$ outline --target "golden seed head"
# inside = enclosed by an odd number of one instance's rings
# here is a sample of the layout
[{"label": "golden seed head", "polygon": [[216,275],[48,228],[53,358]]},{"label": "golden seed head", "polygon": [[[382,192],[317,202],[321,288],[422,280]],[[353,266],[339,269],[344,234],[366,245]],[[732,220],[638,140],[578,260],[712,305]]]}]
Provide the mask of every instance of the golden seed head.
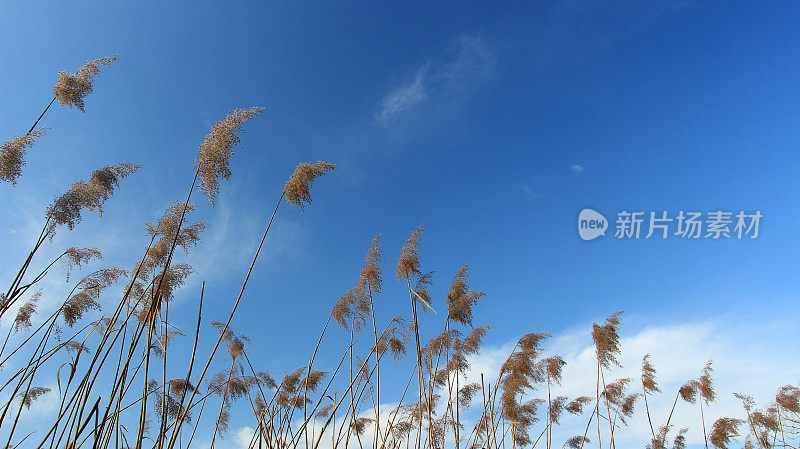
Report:
[{"label": "golden seed head", "polygon": [[409,236],[401,250],[401,255],[398,260],[396,268],[396,276],[397,280],[405,278],[411,278],[412,276],[420,274],[420,261],[418,251],[421,241],[422,233],[424,229],[424,225],[420,225],[415,230],[411,232]]},{"label": "golden seed head", "polygon": [[326,172],[334,170],[336,168],[334,164],[319,161],[311,163],[303,163],[299,164],[285,185],[283,193],[289,203],[294,207],[299,207],[302,211],[306,205],[311,203],[312,199],[310,193],[310,189],[316,178],[323,176]]},{"label": "golden seed head", "polygon": [[234,148],[241,143],[239,134],[243,131],[243,124],[248,120],[259,115],[266,108],[262,107],[252,107],[247,109],[236,109],[229,113],[220,121],[213,125],[210,132],[201,144],[194,163],[200,179],[200,188],[207,196],[212,206],[215,205],[216,196],[219,192],[219,179],[227,180],[231,177],[230,164],[230,159],[234,152]]},{"label": "golden seed head", "polygon": [[25,164],[25,157],[26,149],[34,145],[37,138],[43,136],[47,130],[46,128],[40,128],[29,133],[23,136],[17,136],[13,139],[0,145],[0,181],[10,182],[16,186],[17,179],[21,174],[22,168]]},{"label": "golden seed head", "polygon": [[118,60],[117,56],[112,57],[105,57],[90,61],[81,66],[74,75],[64,71],[60,71],[58,80],[53,89],[54,95],[62,106],[75,107],[83,111],[85,106],[84,99],[93,89],[94,77],[99,74],[101,65],[109,65]]},{"label": "golden seed head", "polygon": [[82,209],[98,210],[98,215],[102,217],[103,203],[112,196],[114,190],[118,185],[119,180],[135,172],[140,166],[132,164],[118,164],[102,168],[93,172],[88,182],[80,181],[74,182],[68,191],[56,199],[52,205],[48,207],[46,214],[49,219],[49,226],[48,233],[52,239],[56,226],[65,225],[71,230],[82,220]]}]

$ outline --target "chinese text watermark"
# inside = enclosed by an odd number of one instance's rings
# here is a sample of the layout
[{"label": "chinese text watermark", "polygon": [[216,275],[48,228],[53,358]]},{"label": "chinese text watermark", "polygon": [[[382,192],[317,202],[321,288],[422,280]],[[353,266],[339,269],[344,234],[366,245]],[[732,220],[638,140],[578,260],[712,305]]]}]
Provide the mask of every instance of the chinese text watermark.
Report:
[{"label": "chinese text watermark", "polygon": [[[758,237],[763,214],[759,211],[747,211],[741,210],[737,212],[718,210],[706,212],[682,210],[673,215],[666,211],[633,211],[623,210],[617,213],[613,236],[618,239],[665,239],[669,238],[688,239],[754,239]],[[580,238],[584,240],[591,240],[605,235],[610,226],[609,221],[600,213],[591,209],[582,209],[578,218],[578,230]]]}]

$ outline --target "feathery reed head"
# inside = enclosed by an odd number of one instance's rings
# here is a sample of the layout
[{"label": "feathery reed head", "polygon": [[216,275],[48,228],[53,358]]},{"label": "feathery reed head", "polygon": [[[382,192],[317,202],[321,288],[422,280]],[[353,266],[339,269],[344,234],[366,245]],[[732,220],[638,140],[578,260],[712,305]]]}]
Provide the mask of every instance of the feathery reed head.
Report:
[{"label": "feathery reed head", "polygon": [[102,218],[102,207],[104,202],[111,197],[120,180],[135,172],[140,166],[132,164],[118,164],[102,168],[93,172],[88,182],[80,181],[74,182],[68,191],[56,199],[52,205],[48,207],[46,214],[50,222],[48,232],[52,239],[56,226],[65,225],[71,230],[82,220],[82,209],[92,210],[97,209]]},{"label": "feathery reed head", "polygon": [[69,281],[69,276],[72,269],[79,268],[84,264],[92,260],[93,258],[102,259],[102,254],[97,248],[83,248],[71,247],[64,252],[65,259],[64,264],[66,269],[67,281]]},{"label": "feathery reed head", "polygon": [[617,356],[620,352],[619,331],[622,321],[621,316],[623,312],[617,312],[607,318],[603,325],[593,324],[592,337],[594,342],[599,363],[604,367],[608,368],[611,364],[620,365]]},{"label": "feathery reed head", "polygon": [[795,413],[800,413],[800,388],[790,385],[786,385],[781,388],[776,395],[775,400],[780,407],[788,411]]},{"label": "feathery reed head", "polygon": [[17,332],[20,330],[27,330],[31,328],[32,324],[32,318],[36,311],[37,303],[41,296],[41,290],[34,293],[28,301],[27,301],[19,308],[13,324],[14,331]]},{"label": "feathery reed head", "polygon": [[560,419],[561,415],[565,409],[565,405],[568,398],[565,396],[557,396],[550,401],[549,408],[549,416],[552,423],[558,424]]},{"label": "feathery reed head", "polygon": [[359,283],[367,285],[371,292],[376,293],[381,293],[382,287],[382,272],[379,264],[384,261],[383,254],[380,246],[381,240],[381,235],[377,235],[372,241],[365,256],[365,265],[361,270],[359,276]]},{"label": "feathery reed head", "polygon": [[303,163],[299,164],[285,185],[283,192],[288,202],[294,207],[299,207],[302,211],[306,205],[311,203],[312,199],[310,193],[310,189],[316,178],[323,176],[327,172],[336,169],[335,164],[319,161],[311,163]]},{"label": "feathery reed head", "polygon": [[51,389],[46,387],[29,387],[26,391],[20,392],[18,396],[20,397],[22,405],[29,409],[34,401],[35,401],[41,396],[51,391]]},{"label": "feathery reed head", "polygon": [[73,353],[79,356],[82,354],[89,353],[90,351],[88,347],[82,343],[77,341],[71,340],[63,343],[65,350],[69,353]]},{"label": "feathery reed head", "polygon": [[739,419],[723,417],[715,421],[709,435],[709,441],[716,447],[720,449],[726,449],[732,438],[738,436],[738,428],[744,421]]},{"label": "feathery reed head", "polygon": [[563,358],[557,355],[554,355],[543,360],[547,377],[552,381],[559,384],[561,380],[563,367],[566,363]]},{"label": "feathery reed head", "polygon": [[697,381],[698,389],[701,396],[707,404],[714,401],[716,397],[716,394],[713,388],[712,375],[713,371],[712,362],[710,359],[703,369],[701,375]]},{"label": "feathery reed head", "polygon": [[171,393],[176,396],[181,396],[187,392],[194,391],[195,387],[190,382],[183,378],[178,378],[176,379],[172,379],[168,381],[169,385],[169,389]]},{"label": "feathery reed head", "polygon": [[195,166],[201,181],[200,188],[207,196],[212,206],[215,205],[216,196],[219,192],[219,179],[227,180],[231,177],[230,164],[230,158],[234,154],[233,150],[240,142],[239,134],[243,129],[244,122],[259,115],[266,108],[262,107],[252,107],[244,110],[236,109],[229,113],[220,121],[213,125],[210,132],[200,146],[195,162]]},{"label": "feathery reed head", "polygon": [[358,332],[366,322],[366,318],[370,313],[370,307],[369,298],[366,296],[362,285],[358,285],[345,293],[342,297],[334,306],[332,310],[332,316],[339,326],[345,329],[351,330],[351,324],[353,331]]},{"label": "feathery reed head", "polygon": [[456,274],[450,286],[446,300],[448,309],[448,319],[464,325],[472,325],[472,306],[476,304],[478,299],[486,294],[479,291],[471,291],[467,282],[468,276],[468,265],[464,265]]},{"label": "feathery reed head", "polygon": [[62,307],[61,314],[67,326],[71,327],[85,315],[89,310],[99,310],[100,306],[96,298],[97,294],[90,289],[85,289],[76,293],[67,300]]},{"label": "feathery reed head", "polygon": [[642,363],[642,373],[641,377],[643,388],[646,393],[651,393],[660,392],[656,380],[656,371],[650,360],[650,354],[646,354],[643,358]]},{"label": "feathery reed head", "polygon": [[23,136],[17,136],[13,139],[0,145],[0,181],[10,182],[16,186],[17,179],[21,174],[22,168],[25,164],[25,157],[26,149],[34,145],[37,138],[43,136],[46,132],[47,128],[40,128],[29,133]]},{"label": "feathery reed head", "polygon": [[62,306],[60,313],[66,324],[70,327],[83,317],[88,311],[100,309],[97,299],[102,291],[113,284],[121,277],[127,274],[125,270],[117,268],[100,269],[86,276],[79,282],[77,287],[79,290],[68,299]]},{"label": "feathery reed head", "polygon": [[411,278],[412,276],[420,274],[420,261],[418,251],[421,241],[422,233],[424,229],[424,225],[420,225],[413,231],[410,234],[401,250],[401,255],[398,260],[396,268],[396,279],[400,280],[404,278]]},{"label": "feathery reed head", "polygon": [[566,405],[565,410],[570,413],[577,415],[583,413],[583,407],[590,402],[592,398],[588,396],[581,396],[574,399]]},{"label": "feathery reed head", "polygon": [[605,398],[609,403],[617,405],[622,404],[624,399],[625,389],[632,379],[628,378],[620,378],[607,384],[601,393],[601,397]]},{"label": "feathery reed head", "polygon": [[150,269],[160,266],[166,262],[173,245],[181,247],[188,254],[189,248],[197,244],[200,239],[200,233],[205,230],[207,223],[204,221],[186,224],[186,216],[195,209],[191,203],[177,202],[168,208],[155,226],[151,223],[146,223],[149,235],[158,238],[147,251],[147,256],[146,266]]},{"label": "feathery reed head", "polygon": [[74,75],[64,71],[59,71],[59,78],[53,89],[54,95],[62,106],[75,107],[83,111],[85,106],[84,99],[93,89],[94,77],[100,73],[100,66],[105,65],[109,65],[118,60],[117,56],[112,57],[105,57],[90,61],[81,66]]},{"label": "feathery reed head", "polygon": [[686,433],[688,432],[688,428],[682,428],[675,437],[673,441],[673,449],[685,449],[686,445]]},{"label": "feathery reed head", "polygon": [[679,389],[679,394],[682,399],[686,402],[691,403],[695,403],[697,396],[699,386],[696,380],[691,380],[682,385]]},{"label": "feathery reed head", "polygon": [[591,443],[590,438],[580,435],[570,437],[564,444],[563,447],[573,449],[579,449],[583,447],[584,443]]},{"label": "feathery reed head", "polygon": [[626,424],[626,418],[631,418],[634,412],[635,406],[637,400],[641,395],[640,393],[628,394],[624,399],[619,405],[619,410],[621,414],[621,420]]},{"label": "feathery reed head", "polygon": [[662,425],[649,444],[647,444],[646,449],[667,449],[666,442],[668,434],[672,426]]}]

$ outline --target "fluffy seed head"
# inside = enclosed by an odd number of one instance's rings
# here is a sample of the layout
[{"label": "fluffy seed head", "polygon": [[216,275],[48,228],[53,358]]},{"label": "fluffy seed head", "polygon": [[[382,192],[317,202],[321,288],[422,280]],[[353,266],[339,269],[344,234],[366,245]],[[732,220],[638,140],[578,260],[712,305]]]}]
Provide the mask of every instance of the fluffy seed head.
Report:
[{"label": "fluffy seed head", "polygon": [[598,360],[602,366],[607,368],[612,364],[619,365],[617,357],[620,353],[619,330],[622,322],[621,311],[608,317],[603,325],[594,324],[592,334],[596,349]]},{"label": "fluffy seed head", "polygon": [[642,373],[641,378],[643,386],[644,391],[650,393],[660,392],[660,389],[658,388],[655,375],[656,375],[656,371],[654,367],[650,361],[650,353],[644,356],[642,363]]},{"label": "fluffy seed head", "polygon": [[556,355],[547,358],[542,361],[545,365],[545,370],[550,380],[556,383],[560,384],[562,373],[563,367],[566,363],[561,356]]},{"label": "fluffy seed head", "polygon": [[112,196],[114,190],[118,185],[119,180],[135,172],[140,166],[132,164],[117,164],[100,169],[93,172],[88,182],[80,181],[74,182],[68,191],[56,199],[52,205],[48,207],[46,214],[50,221],[48,232],[52,239],[56,226],[65,225],[71,230],[82,220],[82,210],[87,209],[91,211],[97,209],[102,218],[103,203]]},{"label": "fluffy seed head", "polygon": [[64,71],[60,71],[58,80],[54,87],[53,91],[54,95],[62,106],[75,107],[83,111],[85,106],[84,98],[93,91],[93,87],[94,77],[100,73],[100,66],[105,65],[109,65],[118,60],[117,56],[112,57],[105,57],[90,61],[81,66],[74,75]]},{"label": "fluffy seed head", "polygon": [[714,422],[709,437],[709,441],[716,447],[720,449],[726,449],[732,438],[738,436],[738,428],[743,422],[743,420],[732,418],[723,417]]},{"label": "fluffy seed head", "polygon": [[698,379],[697,385],[700,395],[707,404],[715,400],[716,394],[713,388],[712,375],[713,371],[712,362],[713,361],[709,360],[703,370],[701,375]]},{"label": "fluffy seed head", "polygon": [[384,261],[383,254],[380,246],[381,240],[381,236],[377,235],[372,241],[365,256],[365,265],[361,270],[359,276],[359,283],[368,285],[369,289],[374,293],[381,293],[382,287],[382,272],[379,264]]},{"label": "fluffy seed head", "polygon": [[[187,224],[187,215],[195,209],[192,203],[176,202],[166,210],[163,216],[156,225],[147,222],[148,234],[158,239],[148,248],[146,266],[150,269],[163,265],[168,257],[173,244],[182,248],[188,254],[189,248],[197,244],[200,239],[200,233],[205,230],[207,223],[204,221]],[[181,225],[181,217],[183,217],[183,222]]]},{"label": "fluffy seed head", "polygon": [[696,380],[692,380],[687,382],[679,388],[679,394],[683,400],[689,403],[695,403],[699,387],[699,386]]},{"label": "fluffy seed head", "polygon": [[67,281],[69,281],[69,276],[72,269],[79,268],[84,264],[95,258],[102,259],[102,254],[97,248],[83,248],[71,247],[64,252],[64,263],[67,273]]},{"label": "fluffy seed head", "polygon": [[200,188],[207,196],[212,206],[215,205],[215,200],[219,190],[219,179],[227,180],[231,177],[230,164],[230,158],[234,153],[233,149],[240,143],[240,134],[243,129],[244,122],[259,115],[266,108],[262,107],[252,107],[244,110],[236,109],[229,113],[220,121],[213,125],[210,132],[205,138],[199,148],[198,154],[195,160],[195,166],[201,181]]},{"label": "fluffy seed head", "polygon": [[31,387],[22,393],[18,394],[21,399],[22,405],[29,409],[34,401],[38,399],[41,396],[51,391],[51,389],[46,387]]},{"label": "fluffy seed head", "polygon": [[560,417],[562,413],[565,409],[565,405],[568,398],[565,396],[557,396],[551,400],[549,407],[549,411],[550,421],[558,425]]},{"label": "fluffy seed head", "polygon": [[800,388],[790,385],[786,385],[780,389],[776,395],[776,403],[782,408],[794,413],[800,413]]},{"label": "fluffy seed head", "polygon": [[396,270],[396,276],[397,280],[405,278],[411,278],[412,276],[420,274],[420,261],[418,252],[421,241],[421,236],[425,225],[421,225],[411,232],[409,236],[401,250],[401,255],[398,260]]},{"label": "fluffy seed head", "polygon": [[578,449],[582,447],[586,443],[590,443],[590,438],[579,435],[571,437],[565,442],[564,447],[572,449]]},{"label": "fluffy seed head", "polygon": [[577,415],[583,413],[583,407],[590,402],[592,398],[585,396],[580,396],[568,403],[565,408],[567,412]]},{"label": "fluffy seed head", "polygon": [[24,330],[28,330],[32,325],[31,319],[36,312],[37,303],[41,295],[41,291],[38,291],[24,304],[19,309],[15,318],[13,326],[15,331]]},{"label": "fluffy seed head", "polygon": [[448,310],[448,318],[463,325],[472,325],[472,307],[476,304],[478,299],[486,294],[482,292],[476,291],[471,291],[467,282],[469,265],[464,265],[456,274],[450,286],[448,295],[446,299]]},{"label": "fluffy seed head", "polygon": [[16,186],[17,179],[21,174],[22,168],[25,164],[25,157],[26,149],[34,145],[37,138],[43,136],[46,132],[47,128],[40,128],[29,133],[23,136],[17,136],[13,139],[0,145],[0,181],[10,182]]},{"label": "fluffy seed head", "polygon": [[310,193],[310,189],[316,178],[323,176],[327,172],[336,169],[335,164],[319,161],[311,163],[303,163],[299,164],[285,185],[283,192],[288,202],[294,207],[299,207],[302,211],[306,205],[311,203],[312,199]]},{"label": "fluffy seed head", "polygon": [[686,445],[686,433],[688,432],[688,428],[681,428],[679,432],[674,439],[673,444],[673,449],[685,449]]}]

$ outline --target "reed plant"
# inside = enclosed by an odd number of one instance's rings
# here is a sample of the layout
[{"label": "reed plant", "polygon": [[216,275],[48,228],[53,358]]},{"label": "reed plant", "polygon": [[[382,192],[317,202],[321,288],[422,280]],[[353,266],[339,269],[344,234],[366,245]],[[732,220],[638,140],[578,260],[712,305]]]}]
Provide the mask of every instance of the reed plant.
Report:
[{"label": "reed plant", "polygon": [[[276,379],[251,350],[251,339],[231,326],[272,225],[284,203],[301,212],[312,203],[312,186],[336,166],[322,161],[299,164],[281,190],[259,241],[253,242],[252,258],[237,293],[227,298],[231,312],[204,325],[204,282],[194,305],[194,326],[187,336],[174,325],[174,296],[195,270],[189,263],[175,263],[176,249],[190,253],[209,227],[205,221],[192,218],[198,189],[214,207],[222,183],[231,177],[230,160],[241,147],[245,124],[261,115],[263,106],[233,110],[214,125],[199,145],[192,169],[187,160],[187,194],[167,208],[159,219],[142,227],[150,242],[126,268],[108,267],[73,278],[71,290],[50,315],[37,317],[43,279],[60,264],[70,274],[103,257],[94,246],[65,248],[40,271],[30,271],[57,232],[67,232],[79,225],[86,210],[100,214],[124,179],[135,174],[139,166],[128,163],[109,165],[74,183],[43,212],[41,232],[0,298],[0,317],[5,335],[0,352],[0,392],[7,398],[0,408],[0,432],[7,448],[136,448],[169,449],[194,447],[199,429],[211,429],[209,446],[214,449],[228,435],[235,409],[248,411],[249,420],[235,424],[255,429],[247,447],[260,449],[365,447],[375,449],[565,447],[614,447],[632,419],[646,419],[652,438],[642,444],[654,449],[685,447],[687,428],[673,429],[673,412],[695,414],[706,447],[726,448],[739,437],[749,448],[797,447],[800,434],[800,387],[783,386],[765,409],[758,409],[751,397],[739,393],[744,415],[707,422],[708,409],[716,399],[711,361],[677,391],[671,409],[661,422],[647,399],[662,393],[650,355],[643,356],[640,378],[612,378],[614,370],[620,366],[622,311],[611,315],[591,330],[595,368],[584,375],[593,380],[594,390],[571,396],[558,394],[567,364],[563,356],[545,353],[550,334],[535,331],[521,336],[494,376],[476,372],[472,365],[491,326],[476,323],[478,306],[486,294],[471,287],[468,264],[455,270],[443,301],[435,301],[431,289],[435,272],[422,264],[423,226],[414,229],[400,249],[394,271],[396,283],[383,283],[386,260],[380,234],[367,244],[363,266],[353,267],[354,285],[335,301],[308,356],[297,356],[297,368]],[[13,188],[23,171],[25,153],[46,130],[34,130],[54,101],[83,111],[101,67],[116,62],[117,56],[89,61],[74,74],[59,72],[53,99],[28,132],[1,145],[0,178]],[[56,398],[57,407],[44,430],[25,434],[24,411],[48,394]],[[564,442],[554,438],[565,412],[584,420]],[[56,372],[58,391],[40,384],[43,372]],[[198,345],[202,331],[214,336],[207,357]],[[176,353],[172,343],[182,337],[191,342],[191,352]],[[396,315],[383,317],[375,311],[377,303],[393,304]],[[335,354],[336,364],[321,367],[318,354]],[[386,385],[387,372],[408,381]],[[108,289],[119,284],[123,294],[109,298]],[[644,403],[644,415],[635,413],[637,403]],[[335,347],[342,334],[346,337],[346,345]]]}]

